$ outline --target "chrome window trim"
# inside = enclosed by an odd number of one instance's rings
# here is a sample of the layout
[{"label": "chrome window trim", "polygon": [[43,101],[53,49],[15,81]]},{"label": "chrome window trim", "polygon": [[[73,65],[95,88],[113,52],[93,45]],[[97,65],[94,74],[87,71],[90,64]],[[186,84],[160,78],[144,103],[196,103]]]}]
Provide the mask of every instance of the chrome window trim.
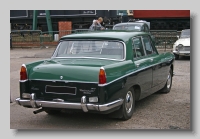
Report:
[{"label": "chrome window trim", "polygon": [[52,56],[51,55],[51,59],[56,56],[54,55],[57,53],[59,46],[60,48],[61,41],[60,41]]},{"label": "chrome window trim", "polygon": [[[138,59],[146,56],[146,52],[144,46],[143,40],[142,36],[136,36],[132,38],[132,43],[134,39],[139,38],[140,38],[140,39],[142,43],[143,50],[144,54],[143,56],[137,57],[137,54],[135,58],[134,57],[133,55],[133,58],[136,59]],[[135,47],[134,48],[135,50]],[[135,51],[136,53],[136,50]]]},{"label": "chrome window trim", "polygon": [[[135,58],[134,57],[133,55],[133,59],[137,59],[136,60],[146,56],[150,56],[150,55],[154,54],[158,54],[158,53],[155,49],[155,45],[154,47],[153,43],[151,38],[150,40],[151,36],[146,34],[144,35],[136,36],[132,38],[132,43],[135,38],[140,38],[143,46],[144,55],[143,56],[137,57],[137,54]],[[153,53],[148,55],[146,53],[146,51],[143,40],[143,37],[148,37],[148,39],[151,44],[151,48]],[[135,47],[134,48],[135,50]],[[136,53],[136,50],[135,51]]]},{"label": "chrome window trim", "polygon": [[120,60],[114,59],[102,58],[88,57],[55,57],[52,59],[69,59],[67,58],[72,59],[95,59],[106,60],[119,61],[123,61],[126,59]]},{"label": "chrome window trim", "polygon": [[[146,55],[148,55],[148,56],[154,53],[151,41],[150,40],[149,35],[146,35],[142,36],[142,38],[143,43],[145,50],[144,48]],[[146,53],[147,49],[146,51],[146,45],[144,45],[144,40],[145,36],[147,38],[151,46],[150,49],[151,47],[151,52],[153,53],[149,54]]]},{"label": "chrome window trim", "polygon": [[144,43],[143,38],[145,36],[140,36],[142,42],[144,54],[146,54],[143,56],[146,56],[147,55]]},{"label": "chrome window trim", "polygon": [[[56,57],[55,55],[57,52],[61,44],[61,42],[64,42],[62,41],[61,40],[57,47],[54,53],[51,58],[52,59],[61,59],[66,58],[64,59],[71,58],[76,58],[74,59],[80,58],[78,59],[82,58],[81,59],[83,58],[88,59],[100,59],[107,60],[120,61],[124,61],[126,58],[126,45],[123,41],[117,40],[103,40],[99,39],[101,40],[95,40],[98,41],[114,41],[119,42],[123,44],[124,51],[124,55],[123,59],[115,59],[105,58],[91,57]],[[74,39],[74,41],[79,41],[79,39]],[[89,40],[84,40],[87,41],[91,41]]]}]

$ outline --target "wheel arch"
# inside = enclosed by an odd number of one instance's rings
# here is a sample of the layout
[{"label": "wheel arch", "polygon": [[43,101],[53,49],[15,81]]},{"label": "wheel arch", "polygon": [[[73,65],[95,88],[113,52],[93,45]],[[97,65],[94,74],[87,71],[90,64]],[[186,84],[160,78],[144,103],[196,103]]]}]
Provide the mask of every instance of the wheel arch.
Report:
[{"label": "wheel arch", "polygon": [[173,73],[174,69],[174,65],[172,63],[170,67],[170,68],[172,71],[172,78],[174,75],[174,71]]},{"label": "wheel arch", "polygon": [[139,100],[141,92],[141,89],[139,85],[133,85],[132,87],[134,91],[135,95],[135,99],[136,101]]}]

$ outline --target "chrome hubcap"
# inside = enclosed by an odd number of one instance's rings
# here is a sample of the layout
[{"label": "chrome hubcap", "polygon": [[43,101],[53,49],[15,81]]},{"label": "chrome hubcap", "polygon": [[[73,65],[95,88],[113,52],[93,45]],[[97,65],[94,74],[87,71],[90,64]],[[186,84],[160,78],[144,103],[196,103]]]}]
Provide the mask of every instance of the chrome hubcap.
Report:
[{"label": "chrome hubcap", "polygon": [[169,73],[167,81],[167,88],[170,88],[171,84],[171,74]]},{"label": "chrome hubcap", "polygon": [[126,94],[126,101],[125,99],[126,103],[125,101],[125,106],[127,113],[131,112],[132,108],[133,100],[132,92],[131,91],[127,91],[129,92]]}]

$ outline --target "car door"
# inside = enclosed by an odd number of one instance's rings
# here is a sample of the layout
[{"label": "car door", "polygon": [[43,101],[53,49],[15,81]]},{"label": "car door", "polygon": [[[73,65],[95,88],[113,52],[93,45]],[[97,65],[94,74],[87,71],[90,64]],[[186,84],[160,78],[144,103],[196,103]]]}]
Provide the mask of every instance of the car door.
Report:
[{"label": "car door", "polygon": [[148,56],[149,60],[151,63],[153,71],[153,78],[152,87],[154,87],[158,85],[164,81],[162,80],[166,78],[165,72],[166,74],[167,72],[165,71],[166,67],[165,69],[165,64],[166,63],[162,62],[162,56],[160,56],[156,50],[154,45],[153,44],[150,36],[149,35],[147,36],[143,36],[142,38],[145,48],[146,53]]},{"label": "car door", "polygon": [[136,75],[137,84],[140,85],[141,91],[141,97],[146,97],[144,96],[148,95],[149,90],[152,86],[152,70],[151,63],[148,56],[147,56],[143,45],[142,38],[140,35],[139,37],[135,37],[132,39],[133,49],[133,59],[135,66],[136,64],[137,77]]}]

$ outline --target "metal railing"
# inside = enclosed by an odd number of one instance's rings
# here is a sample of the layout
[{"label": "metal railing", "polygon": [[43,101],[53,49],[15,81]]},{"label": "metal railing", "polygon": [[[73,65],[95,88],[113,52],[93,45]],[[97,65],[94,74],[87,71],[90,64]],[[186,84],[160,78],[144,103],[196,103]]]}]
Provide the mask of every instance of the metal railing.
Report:
[{"label": "metal railing", "polygon": [[[38,47],[52,46],[56,46],[61,37],[62,37],[69,34],[80,33],[88,32],[90,30],[88,29],[77,29],[75,30],[69,30],[59,31],[43,32],[40,30],[16,30],[11,32],[12,43],[12,47],[19,46],[34,46]],[[155,40],[155,44],[157,48],[166,49],[172,49],[174,43],[178,38],[176,37],[180,35],[180,32],[178,32],[175,30],[152,30],[150,31]]]},{"label": "metal railing", "polygon": [[12,46],[20,46],[27,45],[25,46],[29,45],[32,46],[36,45],[40,45],[40,38],[41,30],[33,30],[35,31],[31,30],[13,30],[15,31],[11,31],[10,35],[12,36],[10,36],[12,39],[11,38],[12,42]]},{"label": "metal railing", "polygon": [[56,46],[58,43],[59,39],[63,36],[74,33],[74,31],[72,30],[65,30],[63,31],[57,31],[45,32],[41,32],[40,39],[40,46],[41,48],[47,46]]},{"label": "metal railing", "polygon": [[10,36],[12,38],[11,41],[11,45],[12,47],[21,46],[38,46],[42,47],[47,45],[49,46],[53,45],[54,46],[58,44],[59,39],[63,36],[74,33],[88,32],[90,30],[88,29],[78,29],[74,30],[67,30],[59,31],[43,32],[40,30],[17,30],[11,31]]},{"label": "metal railing", "polygon": [[167,49],[172,49],[173,47],[173,45],[178,38],[177,39],[177,35],[179,35],[177,31],[175,30],[152,30],[150,31],[153,36],[155,39],[155,44],[157,48],[161,48],[163,49],[164,47],[165,51]]}]

